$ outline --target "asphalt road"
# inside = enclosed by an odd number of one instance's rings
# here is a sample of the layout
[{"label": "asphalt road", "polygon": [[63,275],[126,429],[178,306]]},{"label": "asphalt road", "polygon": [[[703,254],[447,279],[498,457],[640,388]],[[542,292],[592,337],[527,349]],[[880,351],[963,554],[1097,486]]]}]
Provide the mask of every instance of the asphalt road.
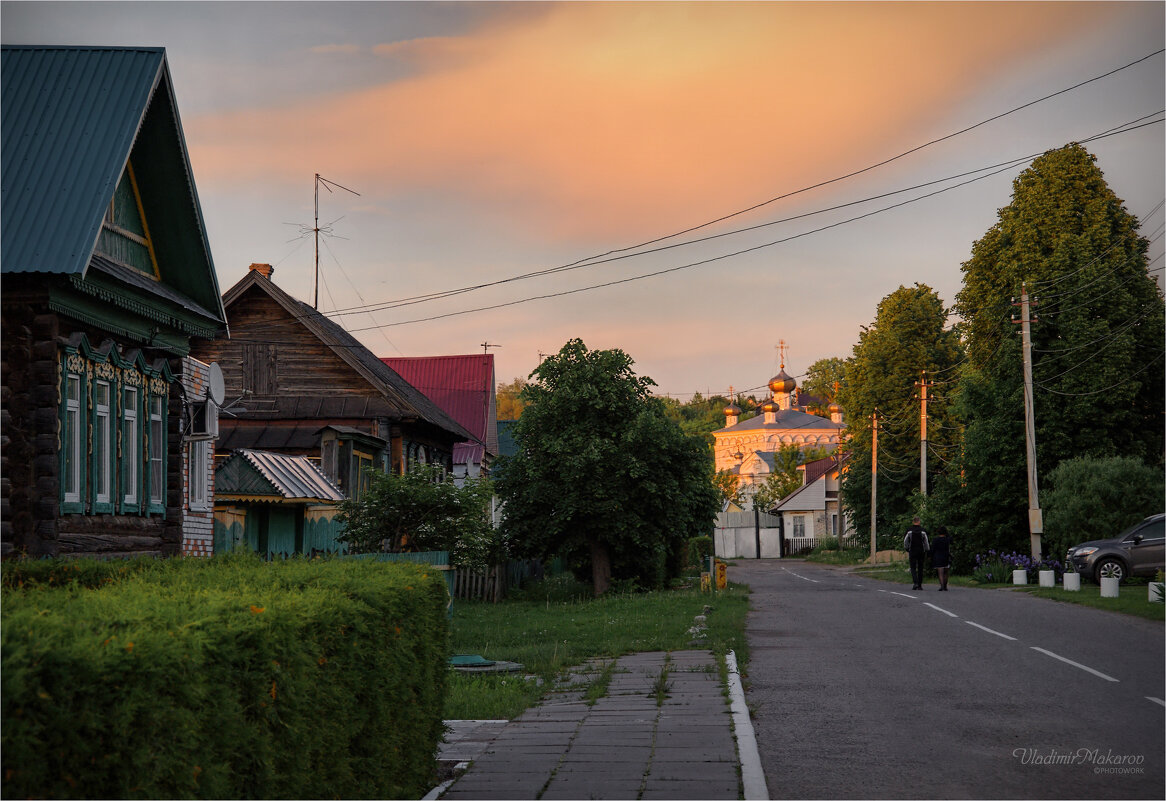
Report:
[{"label": "asphalt road", "polygon": [[1163,799],[1166,795],[1166,658],[1163,624],[1094,609],[1035,598],[1015,591],[960,588],[938,593],[934,580],[922,591],[796,560],[739,560],[729,568],[729,580],[749,584],[754,592],[746,630],[751,654],[744,686],[772,799],[789,798],[1017,798]]}]

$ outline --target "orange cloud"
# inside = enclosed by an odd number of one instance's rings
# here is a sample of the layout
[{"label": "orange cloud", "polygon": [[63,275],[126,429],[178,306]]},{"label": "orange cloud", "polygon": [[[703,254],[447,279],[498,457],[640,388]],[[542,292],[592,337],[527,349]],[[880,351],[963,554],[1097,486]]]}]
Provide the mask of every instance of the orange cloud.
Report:
[{"label": "orange cloud", "polygon": [[409,79],[314,99],[301,105],[204,116],[187,122],[188,138],[200,180],[301,184],[304,164],[360,184],[367,199],[431,192],[552,238],[605,238],[699,222],[734,208],[861,167],[923,140],[924,127],[1046,45],[1085,30],[1107,18],[1105,3],[748,3],[563,3],[550,6],[548,12],[461,37],[425,38],[378,46],[375,54],[415,66]]}]

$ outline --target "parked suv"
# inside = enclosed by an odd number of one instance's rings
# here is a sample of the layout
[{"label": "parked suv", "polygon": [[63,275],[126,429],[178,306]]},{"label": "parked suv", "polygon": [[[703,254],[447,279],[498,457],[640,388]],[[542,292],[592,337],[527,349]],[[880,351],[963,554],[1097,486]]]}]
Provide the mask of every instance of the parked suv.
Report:
[{"label": "parked suv", "polygon": [[1164,542],[1166,538],[1166,514],[1155,514],[1136,524],[1112,539],[1089,541],[1070,548],[1065,562],[1077,572],[1099,583],[1101,578],[1108,577],[1122,579],[1131,576],[1154,576],[1157,571],[1164,569]]}]

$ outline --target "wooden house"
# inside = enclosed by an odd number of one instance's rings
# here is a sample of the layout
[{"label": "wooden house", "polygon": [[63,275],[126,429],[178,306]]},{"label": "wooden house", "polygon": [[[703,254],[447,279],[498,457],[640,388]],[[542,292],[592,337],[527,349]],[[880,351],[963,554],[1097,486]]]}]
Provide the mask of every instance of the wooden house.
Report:
[{"label": "wooden house", "polygon": [[430,399],[477,438],[455,444],[453,452],[453,474],[455,482],[489,475],[491,464],[499,452],[496,401],[496,388],[493,353],[423,357],[382,357],[382,361]]},{"label": "wooden house", "polygon": [[201,360],[221,363],[228,402],[220,419],[219,452],[226,453],[239,448],[311,457],[348,498],[359,494],[363,467],[401,472],[412,462],[439,463],[452,470],[454,444],[477,438],[325,315],[281,290],[272,280],[272,266],[253,263],[245,276],[222,297],[231,329],[231,339],[202,343],[195,353]]},{"label": "wooden house", "polygon": [[786,540],[790,543],[793,553],[802,548],[812,547],[825,537],[852,538],[854,533],[841,504],[840,489],[842,476],[847,468],[847,454],[839,457],[833,456],[808,462],[798,466],[803,482],[802,486],[782,499],[766,511],[781,518]]},{"label": "wooden house", "polygon": [[3,284],[0,342],[2,354],[2,555],[176,555],[184,550],[184,527],[191,527],[190,552],[209,542],[211,496],[206,391],[209,366],[190,358],[191,345],[226,333],[226,320],[163,48],[4,46],[0,62],[2,222],[0,262]]}]

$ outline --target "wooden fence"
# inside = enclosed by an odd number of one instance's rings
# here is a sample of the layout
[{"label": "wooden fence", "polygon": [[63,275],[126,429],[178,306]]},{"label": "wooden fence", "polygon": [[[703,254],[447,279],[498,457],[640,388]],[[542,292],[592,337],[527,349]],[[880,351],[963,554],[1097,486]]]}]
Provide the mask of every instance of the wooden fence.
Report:
[{"label": "wooden fence", "polygon": [[546,575],[563,572],[562,559],[554,559],[546,566],[539,560],[514,560],[486,569],[473,569],[458,568],[453,571],[453,597],[458,600],[476,600],[497,603],[505,597],[508,590],[519,588],[529,581],[542,579]]},{"label": "wooden fence", "polygon": [[454,569],[453,597],[458,600],[477,600],[498,603],[505,595],[506,586],[505,575],[505,570],[498,566],[494,566],[488,569],[478,570],[460,568]]}]

